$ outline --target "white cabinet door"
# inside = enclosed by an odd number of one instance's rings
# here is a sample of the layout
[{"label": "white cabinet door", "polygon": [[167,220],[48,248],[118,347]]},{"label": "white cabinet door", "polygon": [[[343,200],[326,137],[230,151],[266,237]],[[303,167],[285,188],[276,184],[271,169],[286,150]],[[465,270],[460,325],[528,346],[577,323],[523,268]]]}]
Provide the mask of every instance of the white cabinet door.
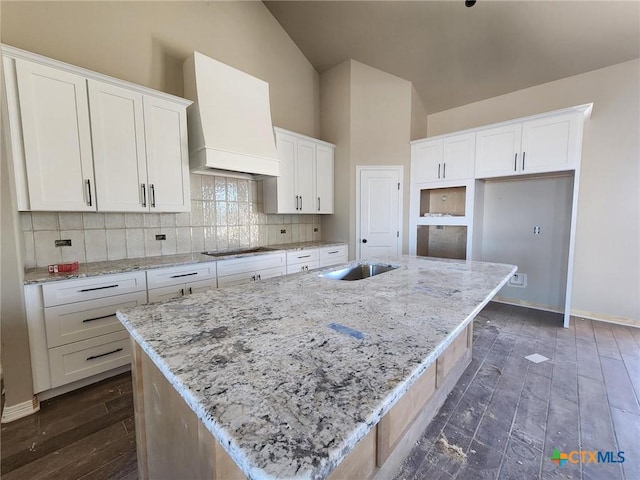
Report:
[{"label": "white cabinet door", "polygon": [[524,122],[522,129],[522,159],[521,170],[525,173],[534,173],[563,170],[575,168],[576,158],[571,147],[577,143],[577,126],[578,116],[574,114],[563,115]]},{"label": "white cabinet door", "polygon": [[513,175],[518,173],[521,168],[521,159],[520,150],[522,130],[522,123],[519,123],[478,131],[476,135],[476,151],[475,174],[476,178],[483,178]]},{"label": "white cabinet door", "polygon": [[315,191],[315,173],[316,143],[298,138],[297,143],[296,174],[296,193],[299,202],[297,207],[298,213],[316,213],[317,203]]},{"label": "white cabinet door", "polygon": [[88,83],[90,106],[90,111],[98,208],[103,211],[145,212],[149,210],[148,202],[147,167],[143,111],[143,95],[137,92],[90,79]]},{"label": "white cabinet door", "polygon": [[16,69],[30,205],[31,210],[68,211],[96,211],[95,190],[86,80],[80,76],[16,58]]},{"label": "white cabinet door", "polygon": [[280,177],[267,180],[274,183],[277,199],[277,204],[269,209],[269,213],[296,213],[297,206],[296,205],[295,176],[297,141],[295,137],[277,131],[276,136],[277,151],[280,162]]},{"label": "white cabinet door", "polygon": [[321,214],[334,214],[334,148],[324,145],[318,144],[316,147],[316,196],[317,198],[316,213]]},{"label": "white cabinet door", "polygon": [[475,146],[475,133],[469,134],[459,135],[443,138],[443,145],[442,172],[441,179],[446,180],[457,180],[473,178],[474,174]]},{"label": "white cabinet door", "polygon": [[282,266],[276,267],[258,270],[256,273],[256,277],[258,281],[276,277],[281,276],[286,274],[286,266]]},{"label": "white cabinet door", "polygon": [[411,166],[411,178],[413,183],[419,183],[432,182],[440,180],[442,174],[441,169],[441,165],[443,157],[443,139],[422,142],[412,145]]},{"label": "white cabinet door", "polygon": [[143,100],[144,106],[144,121],[146,144],[148,180],[149,185],[148,198],[151,212],[179,212],[190,211],[190,197],[189,164],[187,138],[186,111],[184,107],[163,99],[145,95]]}]

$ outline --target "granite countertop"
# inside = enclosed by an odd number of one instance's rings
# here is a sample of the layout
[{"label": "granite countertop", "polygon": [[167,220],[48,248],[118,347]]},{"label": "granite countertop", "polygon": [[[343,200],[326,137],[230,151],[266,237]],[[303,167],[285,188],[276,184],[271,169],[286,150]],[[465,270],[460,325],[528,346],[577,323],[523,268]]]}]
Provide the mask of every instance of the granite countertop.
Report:
[{"label": "granite countertop", "polygon": [[400,268],[361,281],[338,281],[321,277],[319,273],[341,269],[344,265],[215,290],[163,303],[140,306],[117,314],[127,329],[205,425],[249,478],[325,478],[421,375],[517,270],[510,265],[404,256],[396,259],[380,259]]},{"label": "granite countertop", "polygon": [[[266,251],[242,253],[241,249],[218,250],[216,256],[206,255],[200,252],[130,259],[95,262],[80,264],[79,269],[72,272],[55,274],[50,274],[46,268],[29,269],[25,271],[24,284],[34,284],[112,274],[174,266],[216,261],[281,252],[288,250],[298,250],[331,246],[344,245],[344,242],[312,241],[288,244],[268,245],[263,247]],[[247,251],[257,247],[247,247]],[[219,255],[227,252],[227,255]]]}]

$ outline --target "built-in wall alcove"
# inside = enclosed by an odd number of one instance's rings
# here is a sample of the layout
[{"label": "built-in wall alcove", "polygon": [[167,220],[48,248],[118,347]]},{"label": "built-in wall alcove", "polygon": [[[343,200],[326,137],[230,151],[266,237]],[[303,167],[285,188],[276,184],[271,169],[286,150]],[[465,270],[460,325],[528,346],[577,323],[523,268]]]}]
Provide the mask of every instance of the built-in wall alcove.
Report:
[{"label": "built-in wall alcove", "polygon": [[563,312],[565,308],[569,260],[574,180],[574,172],[564,172],[559,174],[531,177],[518,177],[480,181],[476,185],[476,213],[473,252],[473,259],[493,262],[514,264],[518,266],[518,275],[498,293],[496,300],[554,311]]}]

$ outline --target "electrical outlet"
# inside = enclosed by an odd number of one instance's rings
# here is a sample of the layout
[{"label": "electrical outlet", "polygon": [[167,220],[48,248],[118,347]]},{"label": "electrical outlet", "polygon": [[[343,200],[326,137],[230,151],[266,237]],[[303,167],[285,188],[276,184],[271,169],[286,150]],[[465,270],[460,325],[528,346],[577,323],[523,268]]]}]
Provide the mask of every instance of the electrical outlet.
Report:
[{"label": "electrical outlet", "polygon": [[541,232],[541,227],[539,226],[534,226],[534,235],[539,235]]},{"label": "electrical outlet", "polygon": [[159,241],[164,240],[166,240],[166,234],[156,234],[155,237],[155,239]]},{"label": "electrical outlet", "polygon": [[287,230],[286,232],[286,229],[281,229],[280,232],[282,234],[286,234]]},{"label": "electrical outlet", "polygon": [[509,286],[521,288],[526,288],[527,286],[527,274],[521,273],[516,273],[510,278],[509,282]]},{"label": "electrical outlet", "polygon": [[60,240],[55,240],[55,246],[58,247],[68,247],[72,246],[72,242],[71,239],[64,239]]},{"label": "electrical outlet", "polygon": [[314,227],[313,230],[314,233],[316,233],[320,230],[319,229],[318,227]]}]

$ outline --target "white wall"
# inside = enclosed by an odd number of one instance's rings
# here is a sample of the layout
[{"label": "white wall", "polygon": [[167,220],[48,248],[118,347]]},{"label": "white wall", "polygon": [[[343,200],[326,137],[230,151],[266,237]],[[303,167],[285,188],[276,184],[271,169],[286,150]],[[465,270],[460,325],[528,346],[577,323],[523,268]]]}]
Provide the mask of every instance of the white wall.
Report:
[{"label": "white wall", "polygon": [[[323,238],[334,238],[332,234],[339,235],[341,240],[349,241],[350,258],[354,257],[356,251],[355,240],[355,198],[356,180],[355,167],[367,165],[404,165],[403,232],[403,252],[408,251],[408,207],[410,164],[410,142],[412,117],[412,87],[410,82],[350,59],[321,75],[321,126],[322,138],[337,145],[336,154],[336,183],[335,216],[322,218]],[[348,230],[348,239],[343,237]]]},{"label": "white wall", "polygon": [[430,136],[441,134],[590,102],[594,103],[592,117],[585,124],[578,208],[572,310],[574,314],[598,319],[640,322],[640,134],[640,60],[636,60],[548,83],[434,114],[428,116],[428,131]]}]

